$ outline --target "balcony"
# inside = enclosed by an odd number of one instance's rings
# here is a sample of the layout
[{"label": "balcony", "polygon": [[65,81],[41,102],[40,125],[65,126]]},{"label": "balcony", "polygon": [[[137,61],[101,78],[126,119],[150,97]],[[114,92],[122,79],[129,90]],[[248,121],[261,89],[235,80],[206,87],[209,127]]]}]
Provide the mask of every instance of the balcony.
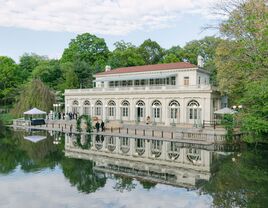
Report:
[{"label": "balcony", "polygon": [[65,90],[65,95],[87,94],[90,93],[90,94],[105,93],[114,93],[119,92],[117,93],[128,92],[155,92],[172,91],[170,92],[177,91],[196,91],[211,90],[215,90],[217,89],[213,86],[209,85],[186,85],[188,86],[180,85],[181,86],[173,85],[165,85],[159,86],[141,86],[121,87],[100,88],[80,89],[69,89]]}]

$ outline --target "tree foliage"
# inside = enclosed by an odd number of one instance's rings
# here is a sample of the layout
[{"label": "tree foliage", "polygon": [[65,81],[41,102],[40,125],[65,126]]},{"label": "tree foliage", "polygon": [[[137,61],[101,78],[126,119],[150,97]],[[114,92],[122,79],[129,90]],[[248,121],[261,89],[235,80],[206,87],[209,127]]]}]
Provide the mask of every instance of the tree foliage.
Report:
[{"label": "tree foliage", "polygon": [[112,68],[125,67],[131,66],[144,65],[145,63],[142,56],[141,55],[138,50],[138,48],[130,43],[127,43],[123,41],[119,41],[114,44],[116,48],[115,49],[111,54],[108,61],[109,65],[111,65]]},{"label": "tree foliage", "polygon": [[[223,12],[227,13],[228,18],[220,23],[220,32],[226,39],[219,44],[216,53],[216,58],[215,60],[218,72],[217,77],[219,84],[219,88],[221,92],[228,95],[233,104],[242,103],[244,104],[244,109],[239,116],[244,130],[255,136],[251,137],[252,141],[257,141],[260,136],[267,135],[268,129],[267,123],[268,119],[265,115],[267,112],[265,104],[263,104],[267,99],[263,93],[267,93],[267,90],[264,85],[267,85],[268,71],[268,8],[264,0],[249,0],[245,1],[240,1],[232,2],[232,4],[224,4],[221,8]],[[252,103],[258,100],[260,102],[256,105]]]},{"label": "tree foliage", "polygon": [[21,82],[22,79],[20,75],[21,75],[15,62],[15,61],[8,57],[2,56],[0,56],[0,105],[3,104],[11,103],[14,99],[15,94],[16,96],[16,91],[18,87],[18,83]]},{"label": "tree foliage", "polygon": [[139,52],[143,58],[145,64],[156,64],[161,62],[164,54],[164,49],[155,41],[150,40],[152,39],[146,39],[139,47]]},{"label": "tree foliage", "polygon": [[47,112],[49,112],[52,108],[54,102],[55,104],[55,95],[50,90],[47,86],[45,86],[43,82],[39,80],[32,80],[31,82],[26,85],[25,86],[20,95],[18,101],[15,106],[12,112],[15,116],[19,116],[23,114],[23,112],[30,109],[34,107],[39,108]]}]

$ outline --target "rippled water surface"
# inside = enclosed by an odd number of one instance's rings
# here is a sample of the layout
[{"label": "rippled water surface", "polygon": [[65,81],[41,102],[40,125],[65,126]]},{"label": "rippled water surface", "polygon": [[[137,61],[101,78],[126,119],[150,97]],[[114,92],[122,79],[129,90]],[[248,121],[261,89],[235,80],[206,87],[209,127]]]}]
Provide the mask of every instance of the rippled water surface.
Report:
[{"label": "rippled water surface", "polygon": [[0,208],[31,207],[68,207],[72,208],[95,207],[136,207],[140,208],[159,207],[268,207],[268,153],[264,147],[251,148],[244,145],[234,146],[214,146],[192,145],[164,140],[158,141],[95,135],[90,136],[72,135],[66,135],[56,132],[33,131],[29,132],[1,128],[0,133]]}]

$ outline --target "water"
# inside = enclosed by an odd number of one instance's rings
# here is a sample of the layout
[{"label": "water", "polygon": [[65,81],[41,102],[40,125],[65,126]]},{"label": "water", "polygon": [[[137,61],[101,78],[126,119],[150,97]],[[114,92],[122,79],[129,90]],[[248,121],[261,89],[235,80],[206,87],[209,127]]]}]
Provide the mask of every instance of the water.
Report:
[{"label": "water", "polygon": [[137,207],[141,208],[158,207],[268,207],[268,152],[262,148],[251,148],[244,145],[236,146],[215,146],[189,145],[175,142],[159,141],[110,137],[66,135],[55,132],[45,132],[37,131],[29,132],[0,129],[0,207],[36,207],[78,208],[89,207]]}]

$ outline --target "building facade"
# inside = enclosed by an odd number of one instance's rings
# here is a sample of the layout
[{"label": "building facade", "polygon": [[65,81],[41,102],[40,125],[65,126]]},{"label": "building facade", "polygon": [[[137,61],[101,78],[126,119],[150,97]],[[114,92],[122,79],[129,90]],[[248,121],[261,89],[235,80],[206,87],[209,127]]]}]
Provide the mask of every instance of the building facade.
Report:
[{"label": "building facade", "polygon": [[199,66],[184,62],[165,64],[161,64],[140,66],[119,68],[111,70],[107,65],[105,72],[95,74],[94,88],[90,89],[73,89],[65,90],[65,113],[70,112],[89,115],[104,121],[117,121],[129,123],[146,123],[158,125],[201,124],[203,120],[213,121],[213,112],[221,107],[221,99],[219,94],[209,82],[210,77],[210,73],[202,68],[202,64],[199,59]]}]

